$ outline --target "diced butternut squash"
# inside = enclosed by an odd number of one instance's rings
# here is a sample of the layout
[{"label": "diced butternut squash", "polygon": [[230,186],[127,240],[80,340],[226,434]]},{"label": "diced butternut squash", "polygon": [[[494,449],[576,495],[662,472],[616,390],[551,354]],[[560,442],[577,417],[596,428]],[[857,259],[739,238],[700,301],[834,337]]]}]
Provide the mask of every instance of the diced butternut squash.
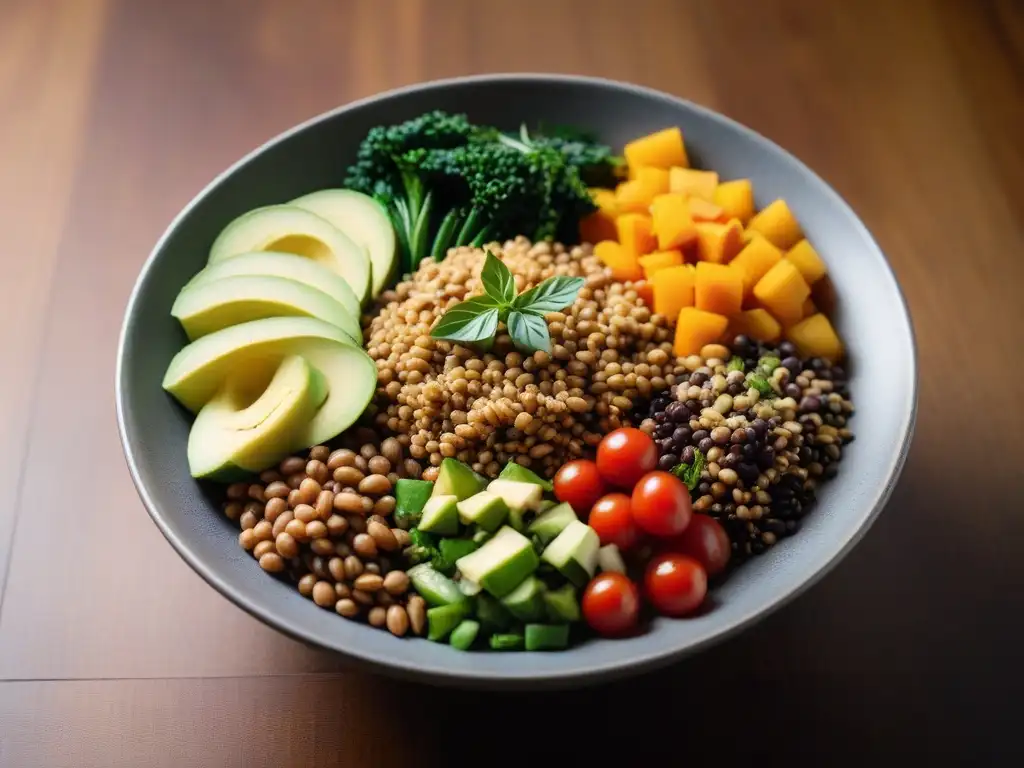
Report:
[{"label": "diced butternut squash", "polygon": [[784,200],[778,198],[759,212],[749,221],[748,228],[763,235],[771,242],[779,248],[785,251],[797,244],[803,237],[802,229]]},{"label": "diced butternut squash", "polygon": [[691,216],[695,222],[705,221],[725,223],[729,220],[723,208],[700,198],[691,196],[688,201]]},{"label": "diced butternut squash", "polygon": [[588,189],[592,200],[599,210],[614,218],[618,213],[615,194],[615,190],[611,189],[594,187]]},{"label": "diced butternut squash", "polygon": [[730,336],[744,335],[761,342],[774,343],[780,339],[782,332],[782,328],[779,322],[766,310],[762,308],[756,308],[738,313],[730,318],[729,327]]},{"label": "diced butternut squash", "polygon": [[669,251],[658,251],[639,257],[639,263],[643,270],[646,279],[650,280],[653,275],[657,272],[668,267],[679,266],[683,264],[683,258],[681,252],[677,250],[671,250]]},{"label": "diced butternut squash", "polygon": [[720,183],[716,189],[712,198],[714,203],[723,208],[729,218],[738,218],[745,226],[753,216],[755,211],[752,182],[748,179],[740,179]]},{"label": "diced butternut squash", "polygon": [[630,141],[624,148],[624,156],[631,169],[637,169],[646,166],[668,169],[674,166],[689,167],[682,131],[677,127],[670,127]]},{"label": "diced butternut squash", "polygon": [[635,255],[617,241],[607,240],[596,244],[594,248],[595,253],[605,265],[611,269],[614,278],[621,281],[634,281],[643,278],[643,273]]},{"label": "diced butternut squash", "polygon": [[806,318],[819,312],[811,296],[808,296],[802,307],[802,318]]},{"label": "diced butternut squash", "polygon": [[740,311],[743,297],[743,287],[742,276],[737,270],[723,264],[701,261],[696,265],[695,296],[694,306],[698,309],[726,316],[734,315]]},{"label": "diced butternut squash", "polygon": [[694,225],[697,232],[698,260],[719,264],[727,264],[743,249],[742,227],[739,221],[735,219],[725,224],[713,222],[698,222]]},{"label": "diced butternut squash", "polygon": [[771,268],[782,259],[782,252],[763,237],[759,235],[754,235],[749,243],[744,246],[731,262],[731,266],[742,271],[743,275],[744,291],[745,298],[749,298],[752,294],[754,287]]},{"label": "diced butternut squash", "polygon": [[781,259],[754,285],[753,294],[760,305],[769,310],[783,326],[800,321],[804,302],[810,294],[810,289],[794,264],[786,259]]},{"label": "diced butternut squash", "polygon": [[691,265],[672,266],[657,271],[650,280],[653,287],[653,307],[655,312],[664,316],[670,320],[674,319],[682,308],[694,306],[695,268]]},{"label": "diced butternut squash", "polygon": [[668,170],[661,168],[650,166],[645,166],[637,169],[635,180],[640,182],[651,194],[652,199],[658,195],[664,194],[670,191],[669,186],[670,179]]},{"label": "diced butternut squash", "polygon": [[645,305],[653,311],[654,303],[654,292],[652,283],[649,281],[642,281],[635,286],[639,298],[643,300]]},{"label": "diced butternut squash", "polygon": [[625,250],[633,256],[634,260],[655,250],[657,244],[657,240],[652,231],[652,219],[650,215],[643,213],[628,213],[619,216],[616,220],[618,239]]},{"label": "diced butternut squash", "polygon": [[598,210],[581,219],[579,227],[581,242],[597,243],[604,240],[615,239],[617,235],[615,221],[618,211],[615,198],[615,192],[609,189],[591,188],[589,192]]},{"label": "diced butternut squash", "polygon": [[679,311],[674,342],[674,351],[677,356],[697,355],[705,345],[720,341],[728,325],[728,318],[724,316],[698,309],[694,307],[684,307]]},{"label": "diced butternut squash", "polygon": [[637,179],[620,182],[615,191],[617,209],[621,214],[629,212],[647,213],[655,194],[650,189]]},{"label": "diced butternut squash", "polygon": [[799,322],[787,329],[786,336],[796,346],[801,357],[819,357],[824,358],[832,362],[836,362],[842,359],[844,352],[843,345],[825,314],[817,313]]},{"label": "diced butternut squash", "polygon": [[686,197],[680,193],[669,193],[657,196],[652,204],[651,209],[653,221],[653,231],[657,239],[657,246],[659,250],[668,250],[677,249],[685,246],[696,239],[697,235],[696,229],[690,213]]},{"label": "diced butternut squash", "polygon": [[808,285],[812,285],[827,274],[827,267],[815,250],[806,239],[802,239],[786,253],[785,257],[794,263]]},{"label": "diced butternut squash", "polygon": [[719,179],[717,172],[691,169],[683,167],[672,167],[669,171],[669,191],[682,193],[688,196],[694,196],[712,203],[715,191],[718,185]]}]

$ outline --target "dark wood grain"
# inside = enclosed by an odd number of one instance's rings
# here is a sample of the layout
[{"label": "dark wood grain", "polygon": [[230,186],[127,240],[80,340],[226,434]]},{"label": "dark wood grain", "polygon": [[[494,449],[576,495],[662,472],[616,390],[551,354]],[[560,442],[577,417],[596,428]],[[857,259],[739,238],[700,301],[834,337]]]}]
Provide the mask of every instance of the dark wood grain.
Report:
[{"label": "dark wood grain", "polygon": [[[682,2],[403,0],[316,1],[0,0],[0,192],[5,290],[0,428],[0,567],[10,552],[0,611],[0,679],[0,740],[0,765],[404,765],[440,762],[444,747],[410,751],[456,719],[490,733],[484,714],[593,717],[591,732],[687,733],[736,757],[845,762],[899,751],[973,757],[977,764],[1008,764],[1021,751],[1005,716],[1024,687],[1018,659],[1024,628],[1008,608],[1024,591],[1022,355],[1024,264],[1024,9],[1016,0]],[[921,380],[917,437],[892,502],[864,541],[823,583],[760,625],[663,675],[590,693],[479,699],[370,678],[262,626],[220,598],[173,553],[144,513],[124,467],[113,418],[113,359],[124,302],[148,250],[178,209],[217,172],[266,138],[323,110],[382,89],[436,77],[511,70],[576,72],[630,80],[694,99],[744,122],[797,153],[849,199],[889,256],[910,304],[919,344]],[[657,714],[619,708],[627,696],[663,702]],[[666,745],[651,737],[638,748],[651,756]],[[388,722],[400,722],[406,739],[389,738]]]}]

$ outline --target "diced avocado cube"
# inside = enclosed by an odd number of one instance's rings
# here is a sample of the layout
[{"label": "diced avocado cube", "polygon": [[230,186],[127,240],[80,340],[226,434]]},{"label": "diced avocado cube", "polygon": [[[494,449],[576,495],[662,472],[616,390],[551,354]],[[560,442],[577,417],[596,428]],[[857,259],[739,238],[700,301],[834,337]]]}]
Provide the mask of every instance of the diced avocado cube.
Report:
[{"label": "diced avocado cube", "polygon": [[467,650],[471,647],[479,632],[481,626],[478,622],[471,619],[463,619],[451,633],[449,640],[449,644],[454,648],[461,650]]},{"label": "diced avocado cube", "polygon": [[527,651],[563,650],[569,646],[569,624],[527,624],[525,628],[525,646]]},{"label": "diced avocado cube", "polygon": [[486,490],[500,497],[512,511],[536,510],[542,500],[543,490],[541,486],[535,484],[503,479],[493,480],[488,486]]},{"label": "diced avocado cube", "polygon": [[455,495],[458,501],[468,498],[484,489],[487,483],[486,478],[474,472],[468,465],[451,458],[444,458],[441,463],[437,479],[434,484],[433,495],[438,496]]},{"label": "diced avocado cube", "polygon": [[460,521],[467,525],[474,524],[487,531],[495,531],[500,527],[507,517],[509,510],[507,505],[501,497],[488,491],[482,491],[457,503]]},{"label": "diced avocado cube", "polygon": [[428,640],[441,641],[468,615],[469,602],[463,602],[429,608],[427,612],[428,632]]},{"label": "diced avocado cube", "polygon": [[413,587],[430,605],[439,606],[462,603],[468,600],[455,582],[426,563],[422,563],[411,568],[407,572]]},{"label": "diced avocado cube", "polygon": [[434,495],[424,505],[418,529],[443,536],[455,536],[458,532],[459,523],[457,505],[458,498],[453,495]]},{"label": "diced avocado cube", "polygon": [[626,574],[626,565],[616,544],[608,544],[600,548],[598,552],[598,567],[601,572],[614,572]]},{"label": "diced avocado cube", "polygon": [[493,532],[487,531],[483,529],[475,529],[472,535],[472,540],[481,545],[493,537]]},{"label": "diced avocado cube", "polygon": [[528,483],[532,483],[538,485],[545,491],[551,492],[553,488],[551,481],[546,480],[530,470],[513,461],[509,461],[499,474],[499,479],[504,479]]},{"label": "diced avocado cube", "polygon": [[504,597],[537,568],[539,560],[529,539],[507,526],[503,526],[495,535],[476,551],[458,560],[456,564],[463,577],[475,582],[496,597]]},{"label": "diced avocado cube", "polygon": [[515,617],[525,622],[539,620],[544,616],[545,608],[543,597],[545,590],[543,582],[535,576],[530,576],[525,579],[511,592],[500,600],[502,605]]},{"label": "diced avocado cube", "polygon": [[538,514],[543,513],[557,506],[558,506],[558,502],[554,500],[547,499],[543,499],[538,505],[536,510]]},{"label": "diced avocado cube", "polygon": [[562,503],[540,514],[527,528],[528,533],[535,536],[545,545],[553,540],[571,523],[579,519],[570,504]]},{"label": "diced avocado cube", "polygon": [[440,540],[439,545],[439,550],[442,557],[453,564],[461,558],[477,550],[480,545],[471,539],[455,538],[445,538]]},{"label": "diced avocado cube", "polygon": [[543,598],[548,618],[554,623],[566,623],[578,621],[582,618],[577,596],[577,588],[571,584],[565,584],[556,590],[549,590],[544,593]]},{"label": "diced avocado cube", "polygon": [[515,651],[524,649],[524,636],[520,634],[508,633],[510,634],[495,634],[491,636],[489,643],[492,650],[509,651]]},{"label": "diced avocado cube", "polygon": [[406,522],[409,528],[418,524],[424,506],[432,494],[434,485],[432,482],[415,479],[403,479],[398,480],[395,487],[395,500],[396,504],[394,515],[396,522]]},{"label": "diced avocado cube", "polygon": [[489,632],[498,632],[509,629],[513,619],[509,613],[498,600],[485,592],[482,592],[475,597],[475,613],[482,626]]},{"label": "diced avocado cube", "polygon": [[570,524],[546,547],[541,558],[555,567],[570,581],[579,586],[584,586],[594,574],[597,562],[597,556],[600,543],[596,531],[577,519]]}]

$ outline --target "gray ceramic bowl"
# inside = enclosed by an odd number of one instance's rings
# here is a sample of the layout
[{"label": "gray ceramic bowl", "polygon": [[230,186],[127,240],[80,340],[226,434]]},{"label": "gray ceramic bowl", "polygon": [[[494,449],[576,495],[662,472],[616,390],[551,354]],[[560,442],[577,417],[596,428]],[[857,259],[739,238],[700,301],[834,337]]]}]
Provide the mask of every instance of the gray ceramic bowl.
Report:
[{"label": "gray ceramic bowl", "polygon": [[[257,618],[298,639],[337,651],[374,669],[432,682],[497,687],[575,685],[643,671],[670,662],[740,630],[797,595],[827,572],[861,537],[884,505],[902,467],[915,418],[916,385],[915,345],[906,305],[886,260],[862,223],[837,193],[791,155],[753,131],[706,109],[655,91],[602,80],[557,76],[512,75],[479,77],[424,84],[360,101],[313,119],[268,142],[213,181],[174,220],[146,262],[128,303],[120,344],[116,379],[119,428],[131,474],[150,515],[179,554],[216,589]],[[461,653],[425,640],[403,639],[345,620],[299,596],[293,587],[267,576],[237,544],[237,531],[218,510],[218,505],[189,477],[185,448],[190,419],[160,388],[164,369],[185,338],[169,312],[176,293],[203,264],[214,237],[229,220],[250,208],[288,200],[315,189],[338,185],[359,141],[373,125],[400,121],[431,109],[466,112],[477,121],[513,128],[523,121],[574,124],[595,129],[603,141],[619,147],[630,138],[670,125],[681,126],[694,164],[715,169],[725,178],[751,177],[759,206],[781,196],[788,201],[809,237],[826,261],[838,290],[836,321],[852,359],[852,394],[859,409],[853,425],[858,439],[848,448],[838,478],[827,485],[800,533],[744,566],[715,593],[715,609],[689,620],[657,620],[646,634],[626,641],[591,640],[564,653]]]}]

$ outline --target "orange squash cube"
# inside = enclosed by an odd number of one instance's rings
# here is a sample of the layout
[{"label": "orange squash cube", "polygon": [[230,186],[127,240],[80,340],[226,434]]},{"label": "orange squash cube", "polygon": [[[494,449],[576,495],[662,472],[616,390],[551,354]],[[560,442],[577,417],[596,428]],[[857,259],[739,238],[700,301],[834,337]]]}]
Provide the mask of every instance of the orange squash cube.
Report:
[{"label": "orange squash cube", "polygon": [[749,221],[748,228],[761,234],[779,248],[785,251],[797,244],[803,237],[802,229],[784,200],[778,198],[759,212]]},{"label": "orange squash cube", "polygon": [[786,253],[785,257],[794,263],[808,285],[812,285],[827,274],[827,267],[816,251],[806,239],[802,239]]},{"label": "orange squash cube", "polygon": [[634,281],[639,280],[643,277],[643,273],[635,255],[620,243],[612,240],[606,240],[596,244],[594,248],[595,255],[607,266],[611,269],[614,278],[621,281]]},{"label": "orange squash cube", "polygon": [[680,193],[668,193],[656,197],[651,207],[653,223],[653,231],[657,238],[658,250],[665,250],[679,249],[695,240],[697,236],[695,225],[689,211],[689,207],[686,197]]},{"label": "orange squash cube", "polygon": [[589,191],[594,202],[599,209],[580,220],[579,229],[581,242],[597,243],[603,240],[615,239],[617,235],[615,221],[618,211],[615,199],[615,192],[609,189],[591,188]]},{"label": "orange squash cube", "polygon": [[688,196],[694,196],[712,203],[714,194],[719,182],[719,177],[717,172],[697,170],[681,167],[671,167],[669,171],[669,191],[682,193]]},{"label": "orange squash cube", "polygon": [[700,198],[691,196],[688,201],[691,216],[695,222],[706,221],[710,222],[727,223],[729,220],[723,208]]},{"label": "orange squash cube", "polygon": [[654,251],[657,245],[657,240],[652,231],[652,219],[650,215],[642,213],[626,213],[616,218],[616,226],[618,234],[618,239],[624,248],[636,258]]},{"label": "orange squash cube", "polygon": [[674,351],[677,356],[697,355],[705,345],[717,342],[721,339],[728,325],[728,318],[724,316],[698,309],[694,307],[684,307],[678,313],[674,344]]},{"label": "orange squash cube", "polygon": [[742,334],[758,341],[769,343],[773,343],[779,340],[782,334],[782,328],[779,322],[766,310],[762,308],[756,308],[738,313],[730,318],[729,332],[732,337]]},{"label": "orange squash cube", "polygon": [[643,300],[644,304],[653,312],[654,300],[654,295],[653,286],[650,281],[641,281],[634,286],[639,298]]},{"label": "orange squash cube", "polygon": [[738,313],[741,309],[743,294],[742,274],[727,265],[703,261],[696,264],[695,297],[694,306],[699,309],[718,314],[728,316]]},{"label": "orange squash cube", "polygon": [[752,294],[754,287],[771,268],[783,258],[782,252],[763,237],[755,234],[751,239],[730,262],[730,266],[741,271],[743,275],[744,293],[745,298],[749,298]]},{"label": "orange squash cube", "polygon": [[695,271],[693,265],[680,265],[659,270],[650,279],[653,289],[653,310],[672,321],[683,307],[693,307],[694,301]]},{"label": "orange squash cube", "polygon": [[725,224],[710,222],[699,222],[695,223],[697,234],[698,260],[719,264],[727,264],[743,249],[742,228],[739,221],[735,219]]},{"label": "orange squash cube", "polygon": [[802,307],[802,318],[806,318],[819,312],[811,296],[808,296]]},{"label": "orange squash cube", "polygon": [[802,316],[804,302],[810,294],[810,289],[793,263],[782,258],[754,285],[753,294],[760,305],[769,310],[783,326],[799,321]]},{"label": "orange squash cube", "polygon": [[671,250],[669,251],[656,251],[639,258],[639,262],[644,272],[646,279],[650,280],[653,275],[657,272],[668,267],[679,266],[683,264],[683,258],[681,252],[677,250]]},{"label": "orange squash cube", "polygon": [[647,166],[668,169],[674,166],[689,167],[683,135],[679,127],[670,127],[636,139],[626,144],[624,148],[624,156],[631,170]]},{"label": "orange squash cube", "polygon": [[655,195],[640,180],[634,179],[622,182],[616,187],[615,194],[616,206],[620,215],[629,212],[647,213]]},{"label": "orange squash cube", "polygon": [[645,166],[637,169],[636,173],[635,180],[640,182],[651,194],[652,199],[657,196],[669,192],[669,171],[665,169],[651,166]]},{"label": "orange squash cube", "polygon": [[797,348],[801,357],[821,357],[833,362],[841,360],[844,354],[843,344],[825,314],[817,313],[800,321],[786,330],[786,336]]},{"label": "orange squash cube", "polygon": [[717,205],[723,208],[729,218],[738,218],[745,226],[753,216],[755,211],[752,182],[748,179],[740,179],[720,183],[716,188],[712,200]]}]

